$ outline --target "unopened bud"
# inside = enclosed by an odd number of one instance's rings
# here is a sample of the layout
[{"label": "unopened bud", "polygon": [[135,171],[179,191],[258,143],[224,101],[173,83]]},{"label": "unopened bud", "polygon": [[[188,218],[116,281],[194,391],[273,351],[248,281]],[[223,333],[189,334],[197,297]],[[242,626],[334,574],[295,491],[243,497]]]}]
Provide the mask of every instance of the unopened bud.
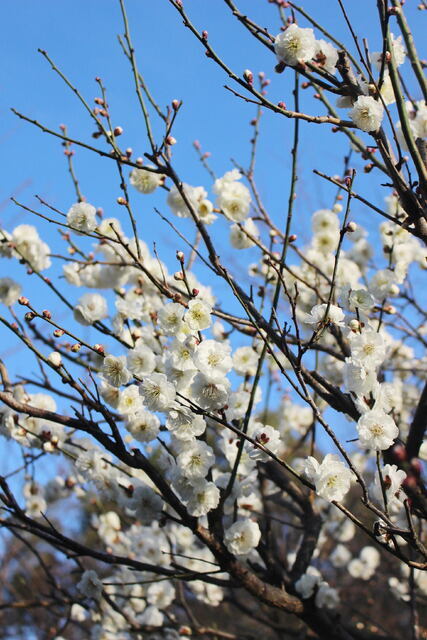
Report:
[{"label": "unopened bud", "polygon": [[120,126],[116,126],[113,131],[113,132],[115,136],[119,136],[123,134],[123,128]]},{"label": "unopened bud", "polygon": [[62,363],[62,357],[60,353],[56,351],[53,352],[48,355],[48,360],[53,366],[57,367],[60,367]]},{"label": "unopened bud", "polygon": [[28,297],[22,296],[20,298],[19,296],[18,302],[20,305],[27,306],[29,303]]},{"label": "unopened bud", "polygon": [[24,317],[27,322],[29,322],[34,319],[35,315],[33,312],[27,312]]},{"label": "unopened bud", "polygon": [[208,37],[208,32],[207,30],[203,30],[202,32],[202,36],[203,40],[207,41]]},{"label": "unopened bud", "polygon": [[96,352],[102,355],[106,354],[105,353],[105,349],[103,345],[101,344],[95,344],[94,347],[93,347]]},{"label": "unopened bud", "polygon": [[253,74],[251,70],[247,69],[246,69],[243,74],[244,79],[251,85],[253,84]]},{"label": "unopened bud", "polygon": [[179,262],[183,263],[185,258],[184,253],[181,251],[177,251],[176,254],[176,258],[177,258]]},{"label": "unopened bud", "polygon": [[182,272],[175,272],[174,276],[174,280],[179,281],[180,281],[184,280],[184,276]]},{"label": "unopened bud", "polygon": [[117,203],[120,205],[127,205],[127,202],[125,198],[121,196],[120,195],[117,199]]},{"label": "unopened bud", "polygon": [[297,239],[297,235],[295,234],[290,234],[288,238],[288,242],[291,243],[295,242]]},{"label": "unopened bud", "polygon": [[75,353],[76,352],[80,351],[82,345],[80,343],[76,343],[71,346],[71,351]]},{"label": "unopened bud", "polygon": [[143,164],[143,159],[142,157],[138,157],[135,162],[137,165],[142,166]]},{"label": "unopened bud", "polygon": [[357,229],[357,224],[353,221],[352,221],[347,224],[346,229],[347,232],[352,233],[356,231]]},{"label": "unopened bud", "polygon": [[61,329],[55,329],[53,333],[54,337],[58,338],[63,336],[65,332]]},{"label": "unopened bud", "polygon": [[280,101],[277,106],[281,109],[286,110],[287,108],[285,102],[281,101]]},{"label": "unopened bud", "polygon": [[178,303],[182,302],[182,298],[181,294],[177,293],[176,292],[173,296],[173,301]]},{"label": "unopened bud", "polygon": [[177,99],[174,99],[172,102],[172,106],[175,111],[177,111],[179,108],[181,104],[181,101]]},{"label": "unopened bud", "polygon": [[392,305],[385,305],[383,309],[386,314],[392,315],[396,314],[396,308]]},{"label": "unopened bud", "polygon": [[166,139],[165,141],[167,145],[171,146],[175,145],[177,141],[173,136],[169,135]]},{"label": "unopened bud", "polygon": [[353,332],[357,333],[360,329],[360,321],[354,318],[350,320],[348,324],[350,330]]},{"label": "unopened bud", "polygon": [[192,292],[193,297],[197,297],[199,293],[199,289],[195,288],[194,289],[193,287]]},{"label": "unopened bud", "polygon": [[125,152],[127,157],[130,158],[133,152],[133,149],[129,147],[128,147]]},{"label": "unopened bud", "polygon": [[51,319],[52,315],[50,311],[48,310],[43,310],[42,314],[44,318],[49,319]]}]

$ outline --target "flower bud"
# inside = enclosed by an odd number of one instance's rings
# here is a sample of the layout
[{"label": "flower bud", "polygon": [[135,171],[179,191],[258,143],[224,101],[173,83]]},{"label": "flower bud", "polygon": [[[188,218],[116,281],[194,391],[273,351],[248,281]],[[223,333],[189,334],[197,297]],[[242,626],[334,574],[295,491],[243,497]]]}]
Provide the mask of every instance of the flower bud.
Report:
[{"label": "flower bud", "polygon": [[251,85],[253,84],[253,74],[251,70],[247,69],[246,69],[243,74],[243,76],[247,83]]},{"label": "flower bud", "polygon": [[52,315],[50,311],[48,310],[43,310],[42,313],[43,317],[47,319],[51,319]]},{"label": "flower bud", "polygon": [[80,351],[82,345],[80,343],[76,343],[71,346],[71,351],[75,353],[76,352]]},{"label": "flower bud", "polygon": [[54,337],[56,337],[58,338],[63,336],[65,332],[61,329],[55,329],[53,333]]},{"label": "flower bud", "polygon": [[199,293],[199,289],[195,288],[193,288],[192,291],[192,295],[195,297],[197,297]]},{"label": "flower bud", "polygon": [[175,272],[174,276],[174,280],[179,281],[180,281],[184,280],[184,276],[182,272]]},{"label": "flower bud", "polygon": [[290,234],[288,238],[288,242],[291,243],[295,242],[297,239],[297,235],[295,234]]},{"label": "flower bud", "polygon": [[21,296],[18,300],[19,305],[28,306],[29,302],[28,298],[24,297],[26,296]]},{"label": "flower bud", "polygon": [[351,331],[356,333],[359,331],[360,327],[360,321],[355,318],[354,318],[350,320],[348,324],[349,328]]},{"label": "flower bud", "polygon": [[127,205],[127,202],[125,198],[121,196],[120,195],[117,199],[117,203],[120,205]]},{"label": "flower bud", "polygon": [[208,32],[207,30],[203,30],[202,35],[203,40],[207,41],[208,37]]},{"label": "flower bud", "polygon": [[350,221],[347,225],[345,230],[350,233],[352,233],[356,231],[357,229],[357,225],[354,221]]},{"label": "flower bud", "polygon": [[183,263],[185,258],[184,253],[181,251],[177,251],[176,254],[176,256],[179,262]]},{"label": "flower bud", "polygon": [[29,322],[34,319],[35,315],[34,313],[30,311],[25,314],[25,316],[24,316],[26,321]]},{"label": "flower bud", "polygon": [[169,135],[166,139],[165,141],[167,145],[171,146],[175,145],[177,141],[173,136]]},{"label": "flower bud", "polygon": [[116,126],[113,131],[113,132],[115,136],[119,136],[123,134],[123,128],[120,126]]},{"label": "flower bud", "polygon": [[104,355],[105,353],[105,349],[103,345],[101,344],[95,344],[93,348],[94,348],[95,351],[101,355]]},{"label": "flower bud", "polygon": [[177,99],[174,99],[172,102],[172,106],[175,112],[176,111],[179,109],[179,108],[181,104],[181,101]]},{"label": "flower bud", "polygon": [[60,353],[56,351],[50,353],[48,357],[48,361],[55,367],[60,367],[62,363],[62,358]]}]

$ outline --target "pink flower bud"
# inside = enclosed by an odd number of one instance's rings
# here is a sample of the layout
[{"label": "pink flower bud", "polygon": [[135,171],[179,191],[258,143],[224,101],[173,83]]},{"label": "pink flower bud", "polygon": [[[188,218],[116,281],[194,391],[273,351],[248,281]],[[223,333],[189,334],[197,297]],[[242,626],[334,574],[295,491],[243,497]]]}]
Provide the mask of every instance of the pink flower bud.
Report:
[{"label": "pink flower bud", "polygon": [[203,30],[202,35],[203,40],[207,41],[208,39],[208,32],[207,30]]},{"label": "pink flower bud", "polygon": [[93,349],[99,353],[99,354],[104,355],[105,353],[105,349],[103,345],[101,344],[95,344],[93,348],[95,348]]},{"label": "pink flower bud", "polygon": [[27,322],[29,322],[34,319],[35,315],[33,312],[27,312],[24,317]]},{"label": "pink flower bud", "polygon": [[44,318],[49,319],[51,319],[52,315],[50,311],[48,310],[43,310],[42,314]]},{"label": "pink flower bud", "polygon": [[253,84],[253,74],[251,70],[247,69],[246,69],[243,74],[244,79],[251,85]]},{"label": "pink flower bud", "polygon": [[21,296],[18,300],[18,302],[20,305],[27,306],[29,304],[29,300],[25,296]]},{"label": "pink flower bud", "polygon": [[55,329],[53,333],[54,337],[56,337],[58,338],[63,336],[65,332],[61,329]]},{"label": "pink flower bud", "polygon": [[287,109],[286,104],[282,101],[280,101],[277,106],[281,109],[285,110]]},{"label": "pink flower bud", "polygon": [[174,99],[172,102],[172,106],[175,111],[177,111],[179,108],[181,104],[181,101],[177,99]]},{"label": "pink flower bud", "polygon": [[193,287],[192,292],[193,297],[197,297],[199,293],[199,289],[195,288],[194,289]]},{"label": "pink flower bud", "polygon": [[123,128],[120,126],[116,126],[113,131],[113,132],[115,136],[119,136],[123,134]]},{"label": "pink flower bud", "polygon": [[175,145],[177,141],[173,136],[169,135],[166,139],[165,141],[167,145],[171,146]]},{"label": "pink flower bud", "polygon": [[176,256],[179,261],[179,262],[183,263],[185,258],[184,253],[181,251],[177,251],[176,254]]},{"label": "pink flower bud", "polygon": [[120,195],[117,199],[117,203],[120,205],[127,205],[127,202],[125,198],[121,196]]}]

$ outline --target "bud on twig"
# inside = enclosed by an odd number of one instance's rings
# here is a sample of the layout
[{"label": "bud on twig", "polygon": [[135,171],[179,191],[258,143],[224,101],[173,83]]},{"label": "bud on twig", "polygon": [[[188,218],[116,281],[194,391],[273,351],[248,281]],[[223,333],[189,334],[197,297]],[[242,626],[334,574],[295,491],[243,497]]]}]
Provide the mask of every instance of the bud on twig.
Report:
[{"label": "bud on twig", "polygon": [[44,318],[48,319],[50,320],[52,316],[51,312],[48,310],[43,310],[42,314]]},{"label": "bud on twig", "polygon": [[253,74],[251,70],[247,69],[246,69],[243,74],[244,79],[249,83],[247,84],[253,85]]},{"label": "bud on twig", "polygon": [[18,300],[18,302],[20,305],[27,306],[29,305],[29,300],[25,296],[21,296]]},{"label": "bud on twig", "polygon": [[120,205],[124,206],[128,204],[125,198],[121,196],[120,195],[117,199],[117,203]]},{"label": "bud on twig", "polygon": [[60,367],[62,363],[62,358],[60,353],[56,351],[53,352],[48,355],[48,360],[53,366],[57,367]]},{"label": "bud on twig", "polygon": [[58,338],[63,336],[65,332],[61,329],[55,329],[53,333],[54,337],[56,337]]},{"label": "bud on twig", "polygon": [[116,126],[113,131],[113,132],[115,136],[119,136],[123,134],[123,128],[120,126]]},{"label": "bud on twig", "polygon": [[171,146],[175,145],[177,141],[173,136],[169,135],[166,139],[165,141],[167,145]]}]

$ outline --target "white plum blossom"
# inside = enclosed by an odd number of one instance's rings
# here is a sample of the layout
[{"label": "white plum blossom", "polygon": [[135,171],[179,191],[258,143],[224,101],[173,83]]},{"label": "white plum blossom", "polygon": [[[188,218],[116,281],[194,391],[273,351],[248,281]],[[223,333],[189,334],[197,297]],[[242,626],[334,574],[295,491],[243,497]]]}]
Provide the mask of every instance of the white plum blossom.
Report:
[{"label": "white plum blossom", "polygon": [[134,490],[128,504],[130,509],[134,510],[136,518],[143,524],[147,525],[151,524],[154,520],[158,519],[163,507],[163,500],[154,490],[147,486],[137,486]]},{"label": "white plum blossom", "polygon": [[384,339],[380,333],[369,329],[363,331],[360,333],[351,333],[349,336],[351,351],[351,355],[353,360],[359,363],[367,369],[374,368],[378,366],[384,361],[386,354]]},{"label": "white plum blossom", "polygon": [[330,43],[322,39],[318,39],[320,40],[316,40],[315,47],[315,55],[313,56],[319,65],[329,73],[335,76],[336,70],[336,64],[338,60],[338,52],[336,48]]},{"label": "white plum blossom", "polygon": [[206,428],[206,424],[203,417],[194,413],[187,407],[176,404],[170,409],[165,423],[168,430],[178,439],[184,441],[189,441],[203,434]]},{"label": "white plum blossom", "polygon": [[204,410],[215,410],[224,408],[227,403],[230,384],[226,377],[221,380],[213,379],[201,373],[197,373],[190,388],[193,401]]},{"label": "white plum blossom", "polygon": [[172,405],[174,401],[176,393],[174,385],[170,383],[165,375],[161,373],[154,373],[145,376],[139,388],[140,393],[143,398],[144,404],[149,410],[156,411],[167,411]]},{"label": "white plum blossom", "polygon": [[311,597],[322,580],[320,572],[314,567],[310,566],[307,570],[295,583],[295,587],[296,591],[300,594],[303,599],[307,599]]},{"label": "white plum blossom", "polygon": [[16,227],[12,232],[10,240],[13,247],[13,253],[19,259],[23,259],[29,264],[31,268],[37,271],[42,271],[50,267],[51,263],[49,256],[51,252],[49,246],[41,240],[35,227],[30,225],[23,224]]},{"label": "white plum blossom", "polygon": [[258,239],[259,235],[259,230],[251,218],[247,218],[242,225],[237,224],[233,224],[230,229],[230,242],[233,247],[240,250],[249,248],[255,245],[254,239]]},{"label": "white plum blossom", "polygon": [[77,587],[81,593],[87,597],[97,599],[101,597],[103,586],[97,574],[94,570],[85,570],[80,580],[77,585]]},{"label": "white plum blossom", "polygon": [[177,464],[183,476],[189,479],[204,478],[215,461],[215,457],[211,448],[204,442],[200,440],[196,440],[185,446],[177,458]]},{"label": "white plum blossom", "polygon": [[313,30],[310,28],[303,28],[299,27],[295,24],[291,24],[287,29],[276,36],[274,44],[275,53],[279,61],[291,66],[295,66],[299,63],[305,62],[315,57],[316,51],[316,42]]},{"label": "white plum blossom", "polygon": [[67,222],[76,232],[85,233],[90,233],[97,227],[96,214],[96,210],[94,206],[86,202],[78,202],[71,206],[67,214]]},{"label": "white plum blossom", "polygon": [[[274,454],[278,453],[282,444],[282,442],[279,431],[270,425],[259,425],[251,434],[251,436],[254,440]],[[257,461],[265,462],[271,459],[269,455],[261,449],[253,445],[253,447],[249,454],[251,458]]]},{"label": "white plum blossom", "polygon": [[0,302],[7,306],[12,306],[17,301],[21,294],[21,285],[9,277],[0,278]]},{"label": "white plum blossom", "polygon": [[213,189],[217,195],[216,206],[223,211],[227,218],[235,222],[241,222],[247,218],[250,209],[251,199],[250,193],[247,187],[240,182],[241,174],[237,171],[230,171],[221,178],[215,181]]},{"label": "white plum blossom", "polygon": [[212,324],[211,315],[211,307],[205,302],[195,299],[191,299],[188,304],[188,309],[185,313],[184,318],[191,330],[196,331],[201,331],[208,328]]},{"label": "white plum blossom", "polygon": [[126,366],[126,356],[119,356],[107,355],[104,359],[102,365],[102,374],[106,381],[115,387],[119,387],[128,383],[132,377]]},{"label": "white plum blossom", "polygon": [[341,501],[347,493],[349,491],[352,477],[352,473],[339,459],[335,454],[327,454],[320,465],[315,458],[310,455],[307,459],[305,469],[306,475],[314,482],[318,495],[329,501]]},{"label": "white plum blossom", "polygon": [[149,169],[155,169],[147,164],[147,168],[133,168],[130,174],[130,183],[139,193],[148,194],[153,193],[164,181],[164,176],[157,172]]},{"label": "white plum blossom", "polygon": [[131,415],[125,425],[126,429],[131,433],[134,439],[143,442],[150,442],[155,439],[156,439],[160,431],[160,421],[157,416],[145,409],[139,409],[136,414]]},{"label": "white plum blossom", "polygon": [[247,346],[243,346],[236,349],[233,355],[233,363],[234,369],[236,373],[243,376],[248,375],[254,376],[256,372],[258,364],[259,357],[256,351],[251,347]]},{"label": "white plum blossom", "polygon": [[108,313],[107,302],[104,296],[97,293],[85,293],[78,301],[74,308],[74,317],[76,321],[85,326],[91,325],[98,321],[107,317]]},{"label": "white plum blossom", "polygon": [[229,343],[220,343],[215,340],[204,340],[196,349],[193,357],[194,363],[199,371],[213,379],[221,380],[231,369],[234,364],[230,355],[231,349]]},{"label": "white plum blossom", "polygon": [[189,513],[195,517],[200,517],[205,515],[210,511],[218,506],[220,498],[220,491],[214,482],[198,479],[193,486],[191,494],[188,499],[186,506]]},{"label": "white plum blossom", "polygon": [[369,132],[374,132],[378,130],[381,125],[384,113],[384,109],[381,101],[377,100],[370,96],[361,95],[357,99],[349,115],[352,120],[362,131]]},{"label": "white plum blossom", "polygon": [[365,448],[377,450],[383,450],[387,449],[391,446],[398,435],[399,431],[392,417],[382,411],[374,409],[362,415],[357,423],[357,427],[360,445]]},{"label": "white plum blossom", "polygon": [[342,309],[335,305],[330,304],[328,309],[328,303],[326,303],[316,305],[311,309],[310,314],[306,314],[304,320],[305,324],[318,324],[324,322],[333,324],[337,326],[343,326],[345,317]]},{"label": "white plum blossom", "polygon": [[247,555],[258,546],[261,536],[261,532],[258,525],[255,521],[248,519],[238,520],[234,523],[225,531],[224,542],[229,552],[235,555]]},{"label": "white plum blossom", "polygon": [[128,386],[122,391],[120,391],[119,401],[117,407],[118,411],[122,414],[127,415],[131,415],[137,413],[142,407],[142,400],[139,391],[138,386],[133,384]]},{"label": "white plum blossom", "polygon": [[152,373],[154,371],[156,362],[154,353],[150,348],[145,345],[142,341],[138,341],[134,349],[128,351],[127,358],[127,366],[133,375],[138,377],[142,377],[146,374]]}]

